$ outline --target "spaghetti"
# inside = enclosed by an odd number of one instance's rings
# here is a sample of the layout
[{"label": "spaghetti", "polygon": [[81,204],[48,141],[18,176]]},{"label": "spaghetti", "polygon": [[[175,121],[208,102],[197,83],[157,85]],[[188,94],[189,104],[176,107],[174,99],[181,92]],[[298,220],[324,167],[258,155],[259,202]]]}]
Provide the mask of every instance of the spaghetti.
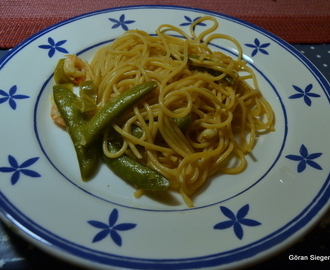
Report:
[{"label": "spaghetti", "polygon": [[[122,148],[115,154],[107,150],[107,143],[112,137],[107,130],[104,135],[103,151],[109,157],[114,158],[126,153],[159,172],[169,179],[171,189],[180,192],[188,206],[194,206],[191,198],[201,187],[209,177],[217,173],[235,174],[243,171],[247,164],[245,155],[253,150],[257,136],[274,130],[274,114],[271,107],[261,94],[255,74],[243,59],[242,48],[233,37],[213,32],[219,25],[214,18],[207,16],[194,21],[190,27],[190,36],[180,29],[168,24],[159,26],[154,37],[140,30],[130,30],[107,46],[100,48],[87,66],[87,78],[93,81],[98,90],[98,107],[102,107],[111,99],[135,85],[150,81],[158,81],[159,87],[121,116],[112,126],[123,138]],[[233,43],[239,54],[235,60],[220,52],[213,52],[208,45],[216,39],[226,39]],[[212,26],[198,35],[194,28],[203,21],[212,21]],[[183,129],[173,120],[183,119],[189,115],[189,122]],[[135,136],[133,130],[137,127],[142,130],[142,137]]]}]

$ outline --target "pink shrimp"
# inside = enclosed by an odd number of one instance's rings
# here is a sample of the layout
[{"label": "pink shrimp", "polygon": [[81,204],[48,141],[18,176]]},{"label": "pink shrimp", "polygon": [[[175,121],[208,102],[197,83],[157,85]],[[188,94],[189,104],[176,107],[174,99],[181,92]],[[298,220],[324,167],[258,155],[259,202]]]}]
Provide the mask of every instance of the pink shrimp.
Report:
[{"label": "pink shrimp", "polygon": [[[86,80],[86,65],[83,60],[78,57],[75,55],[67,55],[64,61],[63,67],[63,71],[66,76],[68,77],[70,81],[76,84],[78,84]],[[57,106],[52,97],[51,104],[51,110],[50,115],[53,120],[58,124],[61,126],[65,127],[66,125],[62,116],[58,109],[58,107]]]},{"label": "pink shrimp", "polygon": [[50,115],[54,122],[63,127],[66,127],[66,125],[62,116],[58,109],[58,108],[56,104],[52,98],[51,104],[52,106],[51,105],[51,110]]},{"label": "pink shrimp", "polygon": [[70,80],[76,84],[78,84],[86,80],[86,64],[80,58],[75,55],[67,55],[67,56],[64,61],[63,70],[66,75]]}]

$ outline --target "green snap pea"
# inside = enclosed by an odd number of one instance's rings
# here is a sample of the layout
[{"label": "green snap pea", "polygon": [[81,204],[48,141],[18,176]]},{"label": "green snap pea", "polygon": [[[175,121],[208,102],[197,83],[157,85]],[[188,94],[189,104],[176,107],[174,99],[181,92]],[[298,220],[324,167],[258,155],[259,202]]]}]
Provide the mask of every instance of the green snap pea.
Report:
[{"label": "green snap pea", "polygon": [[80,132],[79,127],[86,124],[87,122],[83,113],[76,107],[72,104],[77,101],[78,97],[69,89],[63,85],[55,85],[53,88],[53,94],[54,100],[66,124],[68,132],[74,145],[79,165],[81,176],[84,181],[88,180],[95,171],[99,156],[96,144],[96,142],[92,143],[87,147],[82,146],[80,143],[82,134]]},{"label": "green snap pea", "polygon": [[[195,62],[194,60],[199,60],[200,58],[200,56],[196,55],[188,54],[188,64],[193,68],[200,71],[209,73],[211,75],[217,77],[224,73],[215,69],[209,68],[211,67],[206,67],[203,65]],[[224,78],[225,81],[231,85],[235,83],[235,79],[231,76],[230,75],[226,75]],[[214,62],[212,60],[205,58],[205,62],[206,61]],[[166,53],[162,54],[165,55],[166,55]],[[173,55],[172,57],[174,58]]]},{"label": "green snap pea", "polygon": [[[141,163],[137,160],[125,154],[124,154],[119,157],[115,158],[111,158],[107,157],[103,152],[102,154],[102,158],[105,164],[117,175],[123,179],[137,186],[146,190],[157,191],[164,190],[169,187],[169,181],[162,175],[156,171]],[[111,135],[111,139],[108,143],[108,148],[110,152],[115,153],[119,151],[119,147],[122,143],[122,137],[113,128],[110,133]],[[184,117],[180,118],[173,118],[173,120],[178,126],[182,131],[189,126],[191,122],[191,115],[189,114]],[[138,126],[133,124],[132,127],[131,132],[135,137],[140,138],[143,136],[143,130]]]},{"label": "green snap pea", "polygon": [[89,120],[87,120],[87,116],[77,107],[73,105],[79,98],[69,89],[63,85],[55,85],[53,88],[53,92],[54,100],[67,126],[68,132],[74,144],[83,180],[87,180],[91,176],[95,169],[97,162],[98,153],[97,146],[98,137],[103,130],[107,126],[126,110],[157,87],[157,83],[153,82],[148,82],[136,86],[126,91],[110,101],[97,113]]},{"label": "green snap pea", "polygon": [[88,123],[81,128],[81,132],[83,135],[81,142],[84,145],[88,145],[98,137],[98,136],[104,129],[124,112],[142,98],[154,90],[157,86],[156,82],[151,81],[136,86],[122,93],[116,97],[112,99],[93,116]]},{"label": "green snap pea", "polygon": [[[209,67],[206,67],[200,64],[193,61],[194,60],[199,60],[200,57],[197,55],[193,55],[189,54],[188,57],[190,65],[194,67],[200,71],[203,71],[208,73],[215,77],[219,76],[224,73],[223,72],[213,69]],[[230,84],[234,84],[234,79],[232,76],[228,75],[227,74],[224,78],[225,81]],[[209,61],[214,62],[210,60],[208,60],[210,59],[206,59],[204,60]]]},{"label": "green snap pea", "polygon": [[[102,153],[102,158],[104,162],[116,175],[132,184],[137,186],[146,190],[155,191],[160,191],[165,190],[169,187],[170,183],[163,175],[143,164],[128,155],[124,154],[116,158],[110,158],[103,154]],[[109,151],[113,153],[118,152],[119,148],[114,142],[108,141],[108,147]]]},{"label": "green snap pea", "polygon": [[141,138],[142,137],[144,132],[142,128],[134,124],[132,124],[131,129],[131,131],[132,135],[138,138]]},{"label": "green snap pea", "polygon": [[189,112],[186,116],[179,118],[173,118],[173,119],[176,124],[180,129],[182,131],[183,131],[190,125],[192,120],[191,118],[191,114]]},{"label": "green snap pea", "polygon": [[79,94],[82,99],[91,100],[89,101],[95,104],[96,104],[97,100],[97,89],[95,85],[92,80],[86,80],[88,81],[84,81],[79,84],[80,90]]},{"label": "green snap pea", "polygon": [[93,82],[91,81],[85,81],[79,84],[80,91],[79,92],[79,96],[78,100],[72,104],[77,107],[82,111],[80,112],[87,112],[95,110],[97,107],[97,89]]},{"label": "green snap pea", "polygon": [[69,77],[65,74],[63,67],[64,67],[64,63],[65,59],[63,58],[64,59],[60,59],[57,64],[54,71],[54,79],[57,85],[58,84],[62,84],[71,83],[71,81]]}]

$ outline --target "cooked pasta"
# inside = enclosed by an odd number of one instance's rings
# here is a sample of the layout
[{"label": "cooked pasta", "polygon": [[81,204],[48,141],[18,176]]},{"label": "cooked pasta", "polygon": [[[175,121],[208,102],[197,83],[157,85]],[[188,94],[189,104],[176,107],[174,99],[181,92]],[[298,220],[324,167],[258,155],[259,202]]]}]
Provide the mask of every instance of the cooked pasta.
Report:
[{"label": "cooked pasta", "polygon": [[[144,98],[119,118],[111,127],[123,137],[122,148],[115,154],[107,150],[107,141],[112,139],[112,134],[107,130],[104,135],[103,150],[107,156],[113,158],[126,153],[159,172],[169,179],[171,189],[180,192],[187,205],[193,206],[192,196],[198,191],[209,177],[218,173],[235,174],[243,172],[247,164],[245,156],[253,150],[257,136],[274,130],[274,115],[271,107],[261,94],[255,74],[243,59],[242,47],[233,37],[213,32],[219,25],[214,18],[207,16],[195,21],[190,27],[190,35],[172,25],[160,25],[156,31],[156,35],[151,35],[139,30],[130,30],[110,44],[99,49],[87,67],[87,78],[93,81],[98,90],[98,107],[102,107],[111,99],[135,85],[150,81],[157,81],[159,85],[157,89]],[[210,49],[210,43],[222,39],[229,40],[239,53],[235,59]],[[203,21],[207,21],[213,25],[198,35],[194,28]],[[182,129],[175,120],[182,119],[188,116],[189,122]],[[137,127],[143,131],[141,138],[134,135],[133,130]]]}]

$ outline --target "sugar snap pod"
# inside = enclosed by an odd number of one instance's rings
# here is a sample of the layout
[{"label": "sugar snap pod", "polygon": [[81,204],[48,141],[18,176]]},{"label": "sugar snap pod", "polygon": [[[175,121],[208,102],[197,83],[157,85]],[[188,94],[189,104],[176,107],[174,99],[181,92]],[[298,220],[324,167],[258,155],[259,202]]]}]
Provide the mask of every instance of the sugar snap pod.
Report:
[{"label": "sugar snap pod", "polygon": [[81,176],[84,181],[88,180],[96,169],[98,160],[98,152],[97,147],[95,142],[91,144],[87,147],[82,146],[80,143],[82,135],[80,129],[80,127],[86,124],[87,122],[84,115],[79,109],[72,104],[77,101],[78,97],[69,89],[66,86],[57,84],[53,88],[53,94],[54,100],[64,120],[68,132],[74,145],[79,165]]}]

